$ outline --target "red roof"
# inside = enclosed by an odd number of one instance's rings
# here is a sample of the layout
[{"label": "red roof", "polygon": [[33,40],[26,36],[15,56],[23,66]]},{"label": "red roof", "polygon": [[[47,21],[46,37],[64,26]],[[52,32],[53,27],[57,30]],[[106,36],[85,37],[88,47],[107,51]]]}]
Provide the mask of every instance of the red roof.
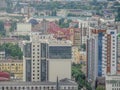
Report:
[{"label": "red roof", "polygon": [[0,72],[0,81],[3,81],[10,80],[10,74],[6,72]]},{"label": "red roof", "polygon": [[61,28],[55,23],[54,22],[50,22],[49,24],[48,33],[56,35],[54,36],[57,37],[62,37],[67,39],[71,34],[69,30],[69,28]]}]

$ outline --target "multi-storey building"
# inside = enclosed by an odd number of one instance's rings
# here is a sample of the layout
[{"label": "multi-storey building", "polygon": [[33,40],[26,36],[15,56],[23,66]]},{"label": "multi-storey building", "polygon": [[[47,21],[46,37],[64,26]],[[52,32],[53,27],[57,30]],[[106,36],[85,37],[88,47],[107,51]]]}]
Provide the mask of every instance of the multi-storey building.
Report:
[{"label": "multi-storey building", "polygon": [[117,67],[116,69],[117,65],[116,67],[117,59],[117,47],[116,49],[117,41],[117,37],[116,30],[101,30],[97,29],[99,30],[93,29],[95,30],[91,30],[91,35],[89,39],[87,41],[87,74],[88,80],[93,81],[97,78],[95,77],[103,77],[107,75],[107,74],[111,75],[115,75],[116,73]]},{"label": "multi-storey building", "polygon": [[0,60],[0,71],[4,71],[9,72],[11,76],[13,79],[22,80],[23,78],[23,61],[21,60]]},{"label": "multi-storey building", "polygon": [[71,66],[72,56],[71,43],[68,41],[62,41],[54,39],[52,35],[39,35],[39,33],[32,33],[31,35],[31,39],[32,40],[23,42],[23,51],[24,55],[23,58],[24,70],[23,74],[24,76],[23,80],[26,81],[56,81],[56,78],[58,75],[59,79],[67,78],[71,79]]}]

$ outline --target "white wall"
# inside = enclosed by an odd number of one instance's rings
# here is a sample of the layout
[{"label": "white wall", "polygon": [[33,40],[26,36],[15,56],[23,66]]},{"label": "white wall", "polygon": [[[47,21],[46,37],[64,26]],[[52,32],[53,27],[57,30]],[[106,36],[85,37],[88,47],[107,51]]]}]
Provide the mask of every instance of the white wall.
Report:
[{"label": "white wall", "polygon": [[17,33],[15,34],[22,35],[29,35],[29,34],[31,31],[32,27],[30,23],[18,23],[17,26]]}]

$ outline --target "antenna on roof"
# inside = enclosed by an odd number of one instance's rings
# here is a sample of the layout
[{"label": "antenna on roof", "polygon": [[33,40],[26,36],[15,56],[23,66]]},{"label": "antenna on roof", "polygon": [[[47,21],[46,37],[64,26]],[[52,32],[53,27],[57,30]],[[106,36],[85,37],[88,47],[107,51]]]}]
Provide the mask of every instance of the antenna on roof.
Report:
[{"label": "antenna on roof", "polygon": [[56,90],[59,90],[59,84],[58,75],[57,77],[56,86]]}]

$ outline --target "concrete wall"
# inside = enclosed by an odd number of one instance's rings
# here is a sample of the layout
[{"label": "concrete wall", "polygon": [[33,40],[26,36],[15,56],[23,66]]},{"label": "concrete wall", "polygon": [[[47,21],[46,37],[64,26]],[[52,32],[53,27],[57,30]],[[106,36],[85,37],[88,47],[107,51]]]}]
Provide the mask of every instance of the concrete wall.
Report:
[{"label": "concrete wall", "polygon": [[50,82],[51,81],[56,81],[57,75],[59,79],[59,80],[64,78],[68,78],[71,79],[71,60],[64,59],[66,60],[63,59],[61,60],[62,59],[58,59],[56,60],[49,60],[48,72],[49,76],[48,74],[49,78],[48,76]]}]

